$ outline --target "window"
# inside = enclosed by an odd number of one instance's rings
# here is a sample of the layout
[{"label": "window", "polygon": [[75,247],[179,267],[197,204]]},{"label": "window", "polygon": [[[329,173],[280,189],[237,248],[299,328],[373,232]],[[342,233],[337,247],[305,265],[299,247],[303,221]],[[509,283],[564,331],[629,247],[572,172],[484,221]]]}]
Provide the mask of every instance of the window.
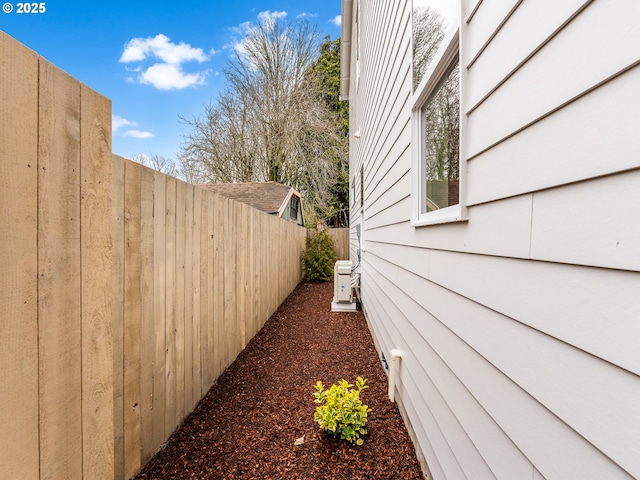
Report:
[{"label": "window", "polygon": [[412,154],[412,223],[417,226],[461,219],[460,196],[460,75],[459,48],[459,16],[458,1],[414,0],[413,19],[413,69]]},{"label": "window", "polygon": [[299,198],[297,196],[293,195],[292,196],[290,200],[290,218],[292,222],[298,223]]}]

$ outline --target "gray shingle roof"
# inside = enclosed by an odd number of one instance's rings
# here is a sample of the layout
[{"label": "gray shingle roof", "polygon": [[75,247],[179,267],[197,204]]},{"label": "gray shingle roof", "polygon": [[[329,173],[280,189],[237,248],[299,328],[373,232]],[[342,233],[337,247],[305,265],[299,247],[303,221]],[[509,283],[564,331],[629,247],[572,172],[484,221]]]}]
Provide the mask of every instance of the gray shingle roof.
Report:
[{"label": "gray shingle roof", "polygon": [[261,183],[227,183],[207,184],[199,185],[200,187],[221,195],[250,205],[262,211],[272,214],[277,214],[285,199],[292,188],[285,185],[273,182]]}]

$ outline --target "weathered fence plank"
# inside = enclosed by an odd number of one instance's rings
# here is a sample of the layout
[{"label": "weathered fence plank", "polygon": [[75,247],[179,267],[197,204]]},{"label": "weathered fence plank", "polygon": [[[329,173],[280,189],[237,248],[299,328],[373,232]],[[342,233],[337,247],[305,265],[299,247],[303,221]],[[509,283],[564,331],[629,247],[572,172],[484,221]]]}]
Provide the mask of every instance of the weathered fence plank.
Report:
[{"label": "weathered fence plank", "polygon": [[141,449],[141,463],[145,464],[157,450],[157,446],[153,442],[153,398],[155,353],[154,280],[154,171],[148,168],[143,168],[141,179],[141,243],[140,247],[141,261],[141,340],[141,368],[139,373],[140,383]]},{"label": "weathered fence plank", "polygon": [[184,361],[185,382],[183,392],[185,408],[187,413],[191,411],[195,405],[193,393],[194,376],[193,359],[193,325],[194,321],[193,314],[193,239],[194,227],[193,223],[194,197],[194,186],[185,184],[185,231],[184,290],[185,303],[184,316],[184,340],[185,344]]},{"label": "weathered fence plank", "polygon": [[[37,194],[38,156],[37,143],[33,141],[38,127],[38,60],[35,54],[0,31],[0,81],[3,85],[0,96],[0,269],[3,273],[0,278],[0,421],[4,433],[0,437],[0,470],[10,478],[37,478],[39,474],[38,417],[38,391],[37,254]],[[23,132],[32,132],[33,136],[26,136]]]},{"label": "weathered fence plank", "polygon": [[141,466],[141,428],[140,409],[141,397],[140,393],[141,349],[142,302],[141,281],[141,177],[142,166],[133,162],[125,162],[125,195],[124,216],[125,234],[124,267],[124,371],[124,431],[125,477],[129,478],[135,475]]},{"label": "weathered fence plank", "polygon": [[232,248],[234,242],[235,232],[234,212],[236,203],[225,198],[223,201],[225,205],[223,230],[225,235],[224,250],[224,317],[225,359],[224,368],[228,367],[235,357],[236,344],[235,340],[236,334],[234,326],[236,318],[237,305],[236,276],[237,272],[236,263],[236,249]]},{"label": "weathered fence plank", "polygon": [[112,292],[112,226],[110,220],[112,213],[111,102],[82,84],[81,89],[81,230],[82,340],[83,450],[83,477],[92,479],[113,478],[114,439],[113,422]]},{"label": "weathered fence plank", "polygon": [[153,259],[154,293],[155,355],[153,381],[153,443],[157,448],[166,440],[165,429],[165,405],[166,375],[165,371],[166,327],[166,284],[165,280],[166,272],[166,229],[165,225],[166,219],[166,188],[167,176],[155,171],[154,176],[154,234]]},{"label": "weathered fence plank", "polygon": [[185,254],[186,250],[185,241],[185,221],[186,183],[177,180],[176,187],[176,243],[175,286],[176,290],[175,303],[175,348],[176,368],[175,372],[176,392],[176,418],[178,425],[185,416],[184,394],[185,384],[185,320],[184,316],[185,306]]},{"label": "weathered fence plank", "polygon": [[215,210],[214,199],[212,195],[205,195],[202,200],[207,202],[207,217],[206,224],[207,226],[205,238],[207,253],[207,261],[206,265],[207,273],[207,321],[208,325],[207,332],[207,368],[208,376],[204,391],[207,391],[215,381],[214,370],[214,359],[217,352],[214,351],[214,346],[215,324],[217,320],[215,313],[214,269],[215,255],[212,238],[215,226]]},{"label": "weathered fence plank", "polygon": [[193,316],[193,329],[192,333],[193,355],[193,374],[194,380],[192,388],[193,396],[195,402],[200,399],[203,393],[202,383],[201,362],[201,325],[202,321],[201,308],[201,274],[200,270],[201,260],[201,232],[202,226],[201,222],[203,189],[196,188],[193,193],[194,197],[193,214],[193,270],[192,274],[193,292],[192,302]]},{"label": "weathered fence plank", "polygon": [[115,478],[124,478],[124,460],[125,456],[124,447],[124,259],[125,241],[124,224],[124,208],[125,188],[124,181],[126,160],[122,157],[112,156],[112,275],[113,323],[112,330],[113,334],[114,396],[114,470]]},{"label": "weathered fence plank", "polygon": [[203,394],[207,391],[211,375],[210,373],[209,350],[208,340],[209,324],[209,312],[208,307],[209,295],[211,294],[208,281],[209,278],[207,269],[209,252],[207,239],[209,227],[208,223],[209,213],[209,205],[207,201],[207,195],[201,196],[200,215],[200,265],[199,269],[200,277],[200,343],[201,391]]},{"label": "weathered fence plank", "polygon": [[213,203],[214,216],[213,225],[213,243],[214,259],[213,270],[214,280],[212,293],[214,302],[214,314],[216,319],[214,327],[214,348],[216,353],[213,360],[214,370],[214,377],[217,378],[223,372],[224,368],[225,342],[224,337],[224,269],[223,271],[224,259],[223,250],[224,246],[223,213],[224,204],[219,197],[215,195],[211,195]]},{"label": "weathered fence plank", "polygon": [[166,181],[166,255],[165,260],[166,264],[165,285],[166,289],[165,298],[166,303],[165,332],[166,349],[165,366],[166,383],[165,388],[165,435],[169,435],[177,426],[176,407],[176,281],[175,277],[176,261],[176,179],[169,176]]},{"label": "weathered fence plank", "polygon": [[81,346],[80,221],[80,83],[40,58],[39,84],[38,185],[38,293],[40,444],[40,478],[77,478],[82,476],[82,458],[74,453],[82,448],[81,399],[81,365],[77,355]]}]

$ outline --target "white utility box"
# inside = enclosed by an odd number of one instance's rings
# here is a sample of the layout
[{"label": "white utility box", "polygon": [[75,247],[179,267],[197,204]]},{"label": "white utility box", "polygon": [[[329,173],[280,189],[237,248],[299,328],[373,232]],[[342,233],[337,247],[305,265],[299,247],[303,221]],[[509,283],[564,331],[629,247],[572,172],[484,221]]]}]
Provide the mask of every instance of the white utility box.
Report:
[{"label": "white utility box", "polygon": [[351,276],[353,263],[349,260],[338,260],[334,267],[334,296],[332,304],[332,311],[356,311],[356,304],[352,293]]}]

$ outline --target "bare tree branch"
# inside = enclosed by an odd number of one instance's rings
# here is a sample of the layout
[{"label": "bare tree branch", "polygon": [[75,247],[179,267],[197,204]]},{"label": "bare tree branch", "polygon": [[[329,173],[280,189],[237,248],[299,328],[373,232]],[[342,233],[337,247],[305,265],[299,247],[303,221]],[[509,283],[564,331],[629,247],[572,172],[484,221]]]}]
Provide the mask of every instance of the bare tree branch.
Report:
[{"label": "bare tree branch", "polygon": [[282,19],[269,18],[260,22],[250,28],[246,38],[234,55],[224,71],[228,86],[214,104],[206,105],[202,115],[191,119],[181,118],[192,130],[183,137],[180,159],[185,177],[195,183],[221,182],[273,181],[293,186],[305,196],[305,202],[321,204],[327,201],[329,188],[336,179],[338,172],[336,159],[344,156],[346,139],[339,134],[333,114],[323,99],[323,93],[314,76],[307,73],[319,52],[318,31],[306,21],[287,22]]}]

